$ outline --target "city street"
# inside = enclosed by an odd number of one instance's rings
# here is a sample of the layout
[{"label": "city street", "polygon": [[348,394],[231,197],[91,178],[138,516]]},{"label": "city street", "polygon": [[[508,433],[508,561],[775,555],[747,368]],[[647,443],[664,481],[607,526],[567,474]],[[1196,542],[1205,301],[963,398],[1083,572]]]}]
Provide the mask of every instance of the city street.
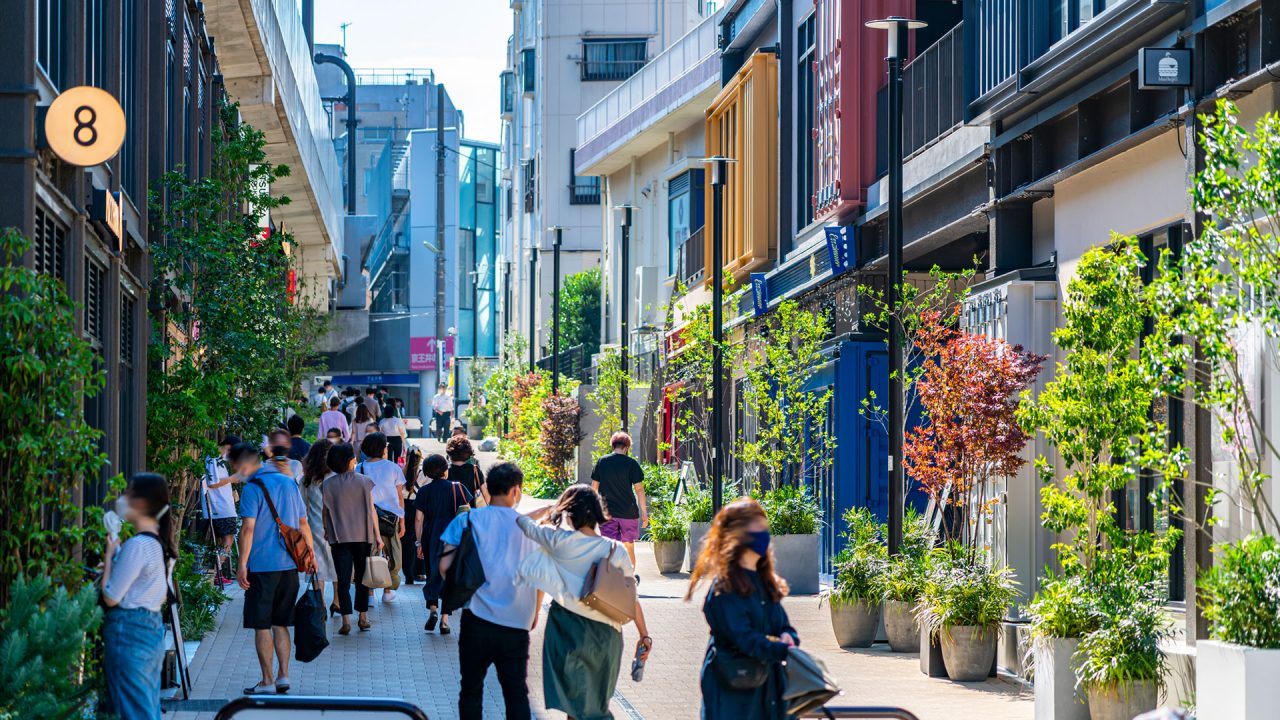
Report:
[{"label": "city street", "polygon": [[[291,695],[324,695],[403,698],[419,706],[432,718],[455,718],[458,687],[457,628],[452,636],[423,633],[424,612],[419,587],[402,588],[392,603],[375,602],[371,609],[372,631],[343,637],[336,635],[337,619],[330,621],[330,647],[311,664],[293,663]],[[845,650],[836,646],[825,606],[820,607],[817,596],[789,597],[784,604],[805,648],[823,660],[846,694],[832,705],[901,705],[925,720],[949,720],[961,706],[966,714],[986,720],[1025,720],[1032,717],[1031,687],[1005,677],[966,685],[921,675],[916,654],[896,655],[882,643],[869,650]],[[656,643],[642,682],[631,682],[626,658],[612,709],[617,719],[681,720],[697,718],[701,699],[698,678],[708,635],[698,599],[687,603],[682,600],[687,583],[686,574],[661,575],[656,572],[649,543],[637,544],[641,599]],[[216,631],[204,639],[191,666],[194,688],[191,700],[174,704],[174,720],[211,720],[217,708],[254,681],[257,667],[248,631],[241,630],[242,592],[232,587],[233,601],[225,606]],[[529,684],[536,717],[558,717],[541,709],[541,626],[533,635]],[[486,717],[502,717],[500,689],[491,671],[486,688]],[[624,655],[635,645],[634,625],[624,630]],[[441,447],[433,441],[416,441],[429,453]],[[480,454],[484,467],[497,461],[491,453]],[[527,511],[544,501],[528,500],[521,508]]]}]

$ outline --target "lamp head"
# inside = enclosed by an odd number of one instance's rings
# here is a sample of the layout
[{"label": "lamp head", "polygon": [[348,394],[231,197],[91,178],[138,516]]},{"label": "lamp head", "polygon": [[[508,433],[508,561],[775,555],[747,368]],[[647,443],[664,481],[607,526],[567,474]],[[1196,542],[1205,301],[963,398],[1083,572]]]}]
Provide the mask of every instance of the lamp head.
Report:
[{"label": "lamp head", "polygon": [[928,23],[924,21],[897,16],[891,16],[882,19],[867,21],[864,25],[869,28],[884,30],[888,31],[888,57],[892,59],[902,59],[904,49],[900,41],[905,38],[905,31],[912,30],[917,30],[927,27]]}]

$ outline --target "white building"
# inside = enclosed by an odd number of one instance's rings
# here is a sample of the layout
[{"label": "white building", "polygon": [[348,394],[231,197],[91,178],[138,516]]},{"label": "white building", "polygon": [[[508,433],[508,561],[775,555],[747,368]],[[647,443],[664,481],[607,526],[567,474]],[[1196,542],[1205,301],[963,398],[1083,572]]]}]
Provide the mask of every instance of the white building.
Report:
[{"label": "white building", "polygon": [[[550,226],[565,228],[561,265],[562,278],[600,263],[604,218],[618,218],[605,212],[599,179],[576,173],[577,118],[656,55],[693,28],[710,9],[706,0],[604,0],[592,3],[563,0],[512,0],[513,34],[508,44],[507,70],[502,74],[502,184],[504,191],[501,270],[504,274],[507,299],[503,327],[528,336],[532,320],[534,348],[549,344],[550,323],[551,262],[548,256],[531,268],[533,249],[550,251]],[[530,306],[531,279],[539,301]]]}]

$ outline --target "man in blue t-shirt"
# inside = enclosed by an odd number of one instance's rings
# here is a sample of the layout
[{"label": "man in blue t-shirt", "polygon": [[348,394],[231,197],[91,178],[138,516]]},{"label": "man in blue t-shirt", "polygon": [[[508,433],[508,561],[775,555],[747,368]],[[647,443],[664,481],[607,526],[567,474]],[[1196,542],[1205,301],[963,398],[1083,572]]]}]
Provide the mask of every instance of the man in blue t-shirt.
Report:
[{"label": "man in blue t-shirt", "polygon": [[[299,590],[298,567],[286,547],[267,499],[273,503],[282,523],[303,533],[308,543],[312,542],[304,502],[295,479],[279,472],[274,466],[262,464],[258,447],[242,442],[231,449],[227,457],[240,477],[247,478],[241,491],[240,506],[242,525],[240,536],[240,560],[236,579],[245,592],[243,627],[254,631],[256,649],[262,675],[259,683],[244,690],[245,694],[269,694],[286,693],[289,688],[290,628],[293,624],[293,609]],[[273,673],[273,654],[278,664],[278,673]]]}]

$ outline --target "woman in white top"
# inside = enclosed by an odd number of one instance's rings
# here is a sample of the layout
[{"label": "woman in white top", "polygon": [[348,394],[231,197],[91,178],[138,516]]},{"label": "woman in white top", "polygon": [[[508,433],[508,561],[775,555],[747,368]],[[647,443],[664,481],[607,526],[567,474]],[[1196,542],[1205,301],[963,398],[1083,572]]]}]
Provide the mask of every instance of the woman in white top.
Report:
[{"label": "woman in white top", "polygon": [[[318,584],[322,598],[324,593],[324,583],[336,583],[337,578],[331,550],[323,534],[323,503],[322,482],[334,473],[327,467],[327,456],[333,443],[326,439],[317,441],[312,445],[303,462],[304,469],[300,487],[307,510],[308,523],[312,531],[316,567],[315,580]],[[331,616],[339,611],[335,586],[334,600],[329,607]]]},{"label": "woman in white top", "polygon": [[382,418],[379,424],[379,431],[386,435],[388,440],[388,459],[392,462],[398,462],[405,449],[408,445],[407,436],[403,420],[397,416],[395,406],[389,402],[383,406]]},{"label": "woman in white top", "polygon": [[[549,525],[538,525],[531,517],[521,516],[516,521],[525,535],[542,547],[542,552],[529,554],[521,566],[518,582],[541,589],[553,598],[546,622],[543,653],[543,685],[547,709],[563,710],[571,718],[610,717],[609,704],[615,689],[621,663],[622,643],[621,625],[579,601],[587,574],[598,562],[605,559],[630,579],[635,570],[623,546],[598,534],[598,526],[606,520],[601,497],[587,485],[572,485],[563,492],[548,516]],[[635,623],[640,636],[635,653],[645,659],[653,646],[639,601],[635,605]],[[566,520],[573,530],[563,528]]]},{"label": "woman in white top", "polygon": [[169,510],[169,496],[165,477],[152,473],[135,474],[116,505],[116,512],[135,528],[136,534],[122,545],[114,534],[109,536],[105,550],[102,583],[103,604],[107,607],[103,628],[106,684],[114,715],[130,720],[160,720],[161,668],[165,650],[164,627],[160,612],[168,594],[170,578],[170,560],[177,555],[174,530]]}]

